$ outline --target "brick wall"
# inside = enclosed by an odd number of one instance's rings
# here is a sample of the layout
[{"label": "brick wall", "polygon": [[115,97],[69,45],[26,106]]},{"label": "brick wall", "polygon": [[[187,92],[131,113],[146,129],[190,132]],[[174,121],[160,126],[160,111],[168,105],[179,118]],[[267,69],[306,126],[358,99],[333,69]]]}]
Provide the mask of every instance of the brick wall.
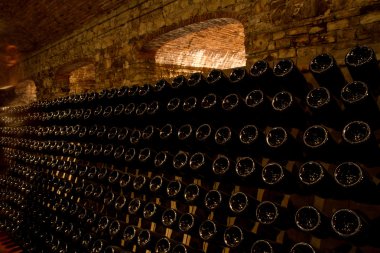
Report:
[{"label": "brick wall", "polygon": [[[244,26],[244,42],[248,66],[260,59],[265,59],[273,63],[282,58],[292,58],[302,70],[307,70],[309,61],[316,55],[323,52],[330,52],[335,56],[339,64],[343,64],[345,55],[350,48],[357,44],[365,44],[374,48],[380,59],[380,2],[371,0],[212,0],[152,0],[143,2],[133,1],[88,23],[80,29],[62,39],[26,56],[22,64],[24,78],[33,79],[37,86],[37,97],[42,98],[52,96],[52,93],[63,95],[70,92],[69,84],[60,77],[62,66],[74,66],[83,59],[93,62],[95,67],[95,89],[119,86],[123,84],[142,84],[146,82],[154,82],[161,76],[171,76],[181,72],[181,68],[159,66],[155,64],[155,53],[144,48],[149,42],[166,33],[191,24],[215,18],[234,18]],[[190,72],[191,68],[182,68],[184,73]]]}]

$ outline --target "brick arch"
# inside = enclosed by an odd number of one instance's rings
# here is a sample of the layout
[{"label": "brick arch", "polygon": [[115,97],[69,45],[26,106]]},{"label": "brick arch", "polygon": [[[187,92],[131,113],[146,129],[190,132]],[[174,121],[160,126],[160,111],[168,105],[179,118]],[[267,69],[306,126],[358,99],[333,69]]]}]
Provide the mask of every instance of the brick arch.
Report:
[{"label": "brick arch", "polygon": [[90,64],[94,64],[95,61],[92,59],[88,58],[84,58],[82,59],[78,59],[74,61],[67,63],[66,63],[61,66],[57,68],[56,73],[55,75],[59,77],[60,76],[68,75],[68,74],[77,69],[86,65]]},{"label": "brick arch", "polygon": [[[218,24],[218,21],[212,21],[215,20],[226,20],[220,22],[240,22],[244,27],[244,31],[246,31],[246,26],[248,25],[248,21],[246,16],[233,12],[217,11],[219,12],[212,12],[200,15],[195,16],[188,19],[178,21],[171,25],[163,27],[156,31],[146,35],[140,41],[138,50],[144,53],[148,53],[154,51],[159,48],[159,44],[158,40],[160,40],[162,45],[166,41],[170,40],[170,36],[173,36],[174,39],[176,35],[178,36],[185,35],[187,31],[179,32],[177,30],[185,27],[189,27],[195,31],[197,28],[196,24],[203,22],[208,23],[210,26]],[[171,17],[174,19],[176,17]]]},{"label": "brick arch", "polygon": [[76,93],[80,93],[85,91],[90,90],[95,88],[95,62],[91,59],[86,58],[84,59],[79,59],[73,62],[65,64],[58,68],[54,75],[53,84],[57,86],[62,94],[61,95]]},{"label": "brick arch", "polygon": [[142,46],[142,50],[147,58],[154,59],[156,74],[156,78],[171,77],[181,73],[182,74],[197,71],[206,71],[213,68],[229,69],[246,65],[245,40],[245,28],[243,23],[233,15],[222,15],[209,15],[198,17],[182,22],[174,27],[164,29],[159,32],[163,33],[151,38]]}]

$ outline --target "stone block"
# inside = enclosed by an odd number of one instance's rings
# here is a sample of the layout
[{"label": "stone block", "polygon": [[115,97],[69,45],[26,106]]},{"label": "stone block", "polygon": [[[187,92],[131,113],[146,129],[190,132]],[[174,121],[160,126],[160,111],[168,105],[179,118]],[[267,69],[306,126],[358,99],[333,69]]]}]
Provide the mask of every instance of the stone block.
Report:
[{"label": "stone block", "polygon": [[274,40],[276,40],[281,39],[285,37],[285,32],[283,31],[278,31],[280,32],[276,32],[272,34],[273,41]]},{"label": "stone block", "polygon": [[299,27],[292,29],[291,29],[286,32],[288,36],[289,35],[291,36],[307,33],[308,31],[308,27],[306,26],[301,26],[303,27]]},{"label": "stone block", "polygon": [[308,34],[304,34],[306,35],[299,36],[294,39],[294,41],[298,47],[301,46],[305,46],[309,44],[310,39]]},{"label": "stone block", "polygon": [[275,51],[276,52],[272,52],[269,54],[272,59],[279,59],[279,52]]},{"label": "stone block", "polygon": [[343,19],[341,20],[336,21],[328,23],[327,24],[327,31],[332,31],[342,29],[349,27],[349,19]]},{"label": "stone block", "polygon": [[331,43],[332,43],[336,41],[336,33],[328,33],[323,37],[326,42]]},{"label": "stone block", "polygon": [[270,40],[270,34],[264,33],[266,34],[261,34],[254,36],[253,37],[251,42],[252,50],[252,51],[257,52],[261,52],[267,50],[268,45]]},{"label": "stone block", "polygon": [[355,39],[355,35],[356,31],[355,29],[345,29],[343,30],[338,30],[337,33],[337,40],[338,42],[341,41],[353,40]]},{"label": "stone block", "polygon": [[380,11],[375,11],[377,12],[374,12],[364,15],[360,17],[360,24],[367,24],[376,22],[380,21]]},{"label": "stone block", "polygon": [[309,29],[309,34],[314,34],[323,32],[327,29],[325,27],[321,26],[314,26]]},{"label": "stone block", "polygon": [[236,4],[236,0],[225,0],[221,1],[221,7],[223,8]]},{"label": "stone block", "polygon": [[215,11],[219,9],[221,4],[219,0],[208,0],[210,1],[205,1],[205,4],[204,4],[208,11]]},{"label": "stone block", "polygon": [[276,40],[275,42],[275,46],[277,49],[290,47],[291,43],[291,40],[288,38],[284,38],[282,39]]},{"label": "stone block", "polygon": [[332,43],[336,41],[336,32],[328,32],[330,33],[319,34],[311,35],[310,38],[310,43],[314,45],[315,44],[317,45],[321,43]]},{"label": "stone block", "polygon": [[309,64],[312,59],[317,55],[317,51],[316,48],[304,47],[302,47],[297,49],[297,67],[301,69],[299,70],[306,70],[309,68]]},{"label": "stone block", "polygon": [[268,45],[268,50],[274,50],[275,48],[275,42],[274,41],[270,41]]},{"label": "stone block", "polygon": [[289,58],[296,57],[296,49],[294,48],[288,48],[286,49],[280,49],[279,52],[278,57],[281,58]]}]

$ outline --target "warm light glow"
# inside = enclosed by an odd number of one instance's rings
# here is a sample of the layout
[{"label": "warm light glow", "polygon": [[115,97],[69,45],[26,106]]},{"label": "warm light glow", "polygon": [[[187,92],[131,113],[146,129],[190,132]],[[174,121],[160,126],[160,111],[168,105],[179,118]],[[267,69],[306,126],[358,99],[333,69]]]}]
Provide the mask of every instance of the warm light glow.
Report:
[{"label": "warm light glow", "polygon": [[88,91],[89,90],[93,90],[95,87],[95,65],[93,64],[89,64],[78,68],[70,73],[69,82],[70,92],[68,93],[72,94],[76,94]]},{"label": "warm light glow", "polygon": [[[162,39],[167,41],[157,50],[155,59],[157,64],[185,66],[204,68],[212,68],[227,69],[246,65],[244,39],[244,29],[242,24],[236,20],[232,19],[216,19],[217,22],[214,20],[202,22],[178,29],[169,33]],[[176,39],[167,40],[171,33]],[[152,42],[152,44],[157,44],[158,39]],[[180,34],[183,36],[178,36]]]}]

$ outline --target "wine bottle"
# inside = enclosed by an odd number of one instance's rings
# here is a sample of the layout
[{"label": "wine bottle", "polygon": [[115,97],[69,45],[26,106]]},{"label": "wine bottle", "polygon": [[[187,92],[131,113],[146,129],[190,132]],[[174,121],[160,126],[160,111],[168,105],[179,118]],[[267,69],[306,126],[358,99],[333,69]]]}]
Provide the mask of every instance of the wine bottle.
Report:
[{"label": "wine bottle", "polygon": [[166,124],[160,128],[159,132],[159,136],[161,141],[170,141],[174,140],[175,136],[175,131],[173,125],[169,123]]},{"label": "wine bottle", "polygon": [[109,235],[112,241],[116,242],[117,239],[121,239],[123,230],[124,230],[125,224],[116,219],[110,223],[108,230]]},{"label": "wine bottle", "polygon": [[237,93],[231,93],[229,94],[228,94],[222,99],[221,104],[221,108],[222,108],[224,113],[229,113],[231,118],[232,117],[233,117],[235,112],[243,113],[245,113],[241,111],[246,108],[242,106],[243,102],[240,97]]},{"label": "wine bottle", "polygon": [[215,239],[218,232],[216,223],[214,221],[210,220],[204,220],[199,227],[198,233],[200,238],[205,241],[211,241]]},{"label": "wine bottle", "polygon": [[164,79],[159,79],[161,80],[157,81],[153,87],[153,92],[157,98],[165,103],[167,103],[168,99],[172,96],[172,88],[168,82]]},{"label": "wine bottle", "polygon": [[193,129],[191,124],[184,124],[178,128],[177,134],[178,140],[182,142],[188,146],[192,146],[193,143],[194,145],[194,141],[192,137]]},{"label": "wine bottle", "polygon": [[138,129],[133,129],[130,135],[129,141],[132,145],[136,145],[140,142],[141,138],[141,131]]},{"label": "wine bottle", "polygon": [[182,108],[183,112],[188,113],[198,113],[199,109],[199,103],[200,103],[196,97],[195,96],[191,96],[186,98],[183,100]]},{"label": "wine bottle", "polygon": [[138,87],[138,91],[137,92],[139,97],[139,101],[147,101],[151,99],[152,97],[153,90],[153,86],[150,84],[147,83],[143,85]]},{"label": "wine bottle", "polygon": [[372,85],[370,86],[376,87],[379,76],[379,69],[378,64],[375,53],[373,49],[367,46],[361,45],[357,45],[350,50],[346,55],[345,59],[345,63],[353,79],[363,81]]},{"label": "wine bottle", "polygon": [[175,245],[172,250],[172,253],[191,253],[202,252],[198,250],[193,248],[188,247],[181,243],[179,243]]},{"label": "wine bottle", "polygon": [[249,196],[243,192],[237,192],[233,194],[232,194],[229,199],[229,207],[231,212],[232,210],[232,215],[235,216],[243,216],[249,219],[253,219],[255,217],[251,217],[252,213],[254,213],[259,203],[257,200]]},{"label": "wine bottle", "polygon": [[144,149],[140,149],[138,156],[138,160],[144,165],[142,166],[148,166],[153,165],[154,158],[156,154],[157,153],[153,150],[149,148],[142,148]]},{"label": "wine bottle", "polygon": [[288,130],[282,127],[277,126],[270,129],[266,134],[265,140],[268,147],[267,151],[269,155],[271,155],[277,158],[284,159],[295,159],[300,157],[301,153],[300,147],[295,139]]},{"label": "wine bottle", "polygon": [[223,199],[223,195],[220,191],[216,190],[211,190],[207,192],[204,199],[204,204],[207,209],[211,211],[215,211],[217,209],[221,207]]},{"label": "wine bottle", "polygon": [[193,214],[189,213],[183,213],[180,217],[178,223],[179,230],[183,232],[188,234],[195,235],[195,228],[200,226],[196,224],[198,223],[196,220]]},{"label": "wine bottle", "polygon": [[231,85],[228,78],[222,70],[218,69],[212,69],[209,73],[206,79],[208,85],[204,88],[209,92],[213,92],[217,90],[218,90],[218,93],[222,95],[226,95],[230,90],[231,89]]},{"label": "wine bottle", "polygon": [[204,199],[205,191],[205,190],[196,184],[192,183],[193,184],[188,184],[185,188],[183,194],[185,201],[191,205],[199,205],[202,199]]},{"label": "wine bottle", "polygon": [[234,225],[227,227],[224,233],[223,237],[225,245],[230,248],[236,248],[242,245],[244,239],[244,235],[243,231],[237,226]]},{"label": "wine bottle", "polygon": [[159,151],[156,155],[154,159],[154,163],[155,167],[159,168],[163,168],[167,165],[170,164],[170,160],[173,160],[173,158],[171,154],[167,151],[163,150],[164,151]]},{"label": "wine bottle", "polygon": [[207,84],[206,78],[199,72],[194,72],[196,73],[192,73],[189,78],[187,84],[189,88],[189,92],[190,92],[193,94],[198,94],[202,95],[207,94],[206,88]]},{"label": "wine bottle", "polygon": [[187,167],[189,159],[189,154],[187,152],[183,151],[179,151],[173,158],[173,164],[172,162],[173,168],[175,168],[177,170],[183,170]]},{"label": "wine bottle", "polygon": [[137,107],[137,105],[135,103],[131,102],[129,103],[125,106],[124,113],[124,115],[130,120],[134,120],[136,115],[135,114]]},{"label": "wine bottle", "polygon": [[148,250],[152,250],[154,247],[155,242],[152,240],[154,240],[152,236],[150,231],[146,229],[141,229],[143,230],[140,230],[137,236],[137,246],[144,249]]},{"label": "wine bottle", "polygon": [[215,175],[219,176],[223,176],[227,174],[230,170],[230,167],[233,167],[232,161],[226,156],[219,153],[213,161],[212,166],[212,170]]},{"label": "wine bottle", "polygon": [[[370,92],[367,84],[361,81],[355,81],[348,84],[342,88],[341,93],[341,99],[343,100],[345,107],[346,118],[350,119],[354,119],[371,120],[375,117],[379,115],[379,109],[376,103],[376,101],[372,96]],[[361,113],[366,110],[365,114]]]},{"label": "wine bottle", "polygon": [[[305,150],[312,158],[317,159],[322,158],[322,157],[326,159],[331,157],[331,152],[334,147],[336,147],[336,144],[328,130],[325,126],[319,125],[314,125],[307,128],[304,132],[302,138],[303,138],[303,142],[307,149]],[[336,159],[336,154],[334,154],[334,155]]]},{"label": "wine bottle", "polygon": [[143,217],[146,219],[153,221],[157,223],[161,222],[161,216],[164,210],[165,209],[161,206],[152,202],[149,202],[144,206],[143,211]]},{"label": "wine bottle", "polygon": [[271,225],[278,228],[282,229],[286,229],[290,227],[292,225],[289,218],[290,218],[290,213],[289,215],[290,210],[285,209],[287,208],[282,207],[275,203],[270,201],[264,201],[259,204],[258,205],[256,209],[256,218],[261,224],[266,225]]},{"label": "wine bottle", "polygon": [[215,140],[216,145],[223,145],[232,144],[233,140],[234,139],[232,135],[233,134],[231,128],[227,126],[223,126],[219,128],[215,131],[214,141]]},{"label": "wine bottle", "polygon": [[319,162],[313,161],[309,161],[304,163],[299,167],[298,172],[298,178],[301,184],[301,188],[303,193],[310,194],[314,194],[319,195],[324,197],[331,196],[331,190],[325,190],[333,185],[333,179],[326,170]]},{"label": "wine bottle", "polygon": [[118,170],[115,169],[111,171],[108,176],[108,183],[113,186],[115,186],[114,189],[116,190],[120,187],[119,183],[120,177],[121,179],[122,173]]},{"label": "wine bottle", "polygon": [[309,244],[304,242],[300,242],[295,244],[291,247],[289,253],[316,253],[315,249]]},{"label": "wine bottle", "polygon": [[246,92],[251,89],[252,83],[252,79],[251,75],[249,75],[244,67],[238,67],[233,69],[229,76],[229,80],[231,84],[232,87],[235,91],[240,93],[240,95],[248,93]]},{"label": "wine bottle", "polygon": [[263,138],[262,134],[259,130],[255,125],[246,125],[241,128],[241,129],[239,133],[239,139],[241,143],[247,145],[249,148],[255,152],[260,152],[260,149],[262,149],[263,142]]},{"label": "wine bottle", "polygon": [[140,230],[139,228],[133,225],[127,225],[124,230],[123,233],[123,239],[127,245],[133,243],[131,242],[137,241],[137,235],[139,234]]},{"label": "wine bottle", "polygon": [[129,187],[132,182],[134,178],[131,174],[127,173],[123,173],[120,177],[119,181],[119,185],[121,189],[125,192],[127,191],[127,187]]},{"label": "wine bottle", "polygon": [[214,138],[212,131],[213,133],[212,127],[208,124],[201,124],[196,130],[195,135],[196,141],[207,144],[210,144],[212,141],[213,143],[213,136]]},{"label": "wine bottle", "polygon": [[157,129],[152,125],[148,125],[143,129],[141,134],[142,142],[147,145],[149,143],[151,143],[153,145],[157,145],[158,140],[157,135]]},{"label": "wine bottle", "polygon": [[129,136],[131,132],[131,130],[130,129],[126,127],[121,127],[123,128],[120,128],[118,132],[117,139],[119,141],[123,141],[129,138]]},{"label": "wine bottle", "polygon": [[275,242],[261,239],[259,240],[257,240],[252,244],[250,253],[270,253],[283,252],[283,246]]},{"label": "wine bottle", "polygon": [[286,124],[290,126],[299,126],[304,124],[305,120],[305,111],[301,108],[300,104],[294,96],[290,92],[286,91],[282,91],[275,94],[271,102],[273,111],[276,118],[268,124]]},{"label": "wine bottle", "polygon": [[129,214],[131,215],[135,215],[136,216],[143,212],[143,206],[144,204],[142,200],[138,198],[134,198],[129,202],[128,206],[128,210],[127,208]]},{"label": "wine bottle", "polygon": [[280,190],[284,192],[292,192],[295,190],[295,186],[293,177],[291,173],[279,163],[275,162],[270,162],[263,167],[261,174],[262,181],[264,182],[264,186],[271,189]]},{"label": "wine bottle", "polygon": [[379,153],[379,148],[377,142],[374,137],[370,126],[367,122],[361,121],[350,121],[343,129],[342,136],[345,143],[345,151],[347,155],[349,155],[352,160],[357,160],[374,161],[374,156],[377,156]]},{"label": "wine bottle", "polygon": [[219,107],[221,98],[214,93],[209,93],[203,97],[200,103],[201,109],[204,115],[203,119],[207,120],[208,115],[209,115],[212,113],[219,113],[220,109]]},{"label": "wine bottle", "polygon": [[254,89],[256,90],[252,90],[245,96],[244,101],[247,108],[247,113],[250,113],[250,117],[251,117],[256,120],[258,124],[262,125],[268,122],[269,117],[270,119],[271,113],[271,105],[269,100],[266,96],[263,91],[259,89]]},{"label": "wine bottle", "polygon": [[136,160],[137,160],[136,149],[131,147],[126,150],[124,154],[124,159],[126,163],[127,161],[127,164],[131,165],[135,164]]},{"label": "wine bottle", "polygon": [[274,82],[274,76],[272,68],[270,67],[268,62],[263,60],[259,60],[252,65],[250,69],[250,75],[252,76],[253,82],[253,83],[257,85],[262,89],[269,95],[272,96],[276,93],[278,92],[278,88],[276,84]]},{"label": "wine bottle", "polygon": [[173,118],[177,118],[177,116],[180,116],[181,112],[181,106],[182,100],[178,97],[173,97],[167,102],[166,107],[166,109],[168,113],[168,117]]},{"label": "wine bottle", "polygon": [[337,95],[345,84],[345,79],[336,62],[335,58],[331,54],[325,53],[321,53],[323,54],[318,55],[311,61],[309,65],[309,69],[315,79],[316,79],[320,86],[327,88],[332,91],[333,94]]},{"label": "wine bottle", "polygon": [[177,198],[181,193],[183,188],[183,183],[181,181],[177,180],[172,180],[167,184],[166,191],[168,197],[172,199],[175,198]]},{"label": "wine bottle", "polygon": [[281,86],[279,90],[283,89],[290,92],[295,94],[299,97],[304,97],[307,93],[309,89],[308,84],[306,80],[302,74],[292,60],[288,59],[283,59],[276,63],[273,69],[273,73],[275,77],[275,79]]},{"label": "wine bottle", "polygon": [[340,195],[338,198],[344,197],[353,199],[359,202],[368,202],[370,201],[375,202],[379,202],[380,198],[372,196],[370,193],[376,192],[376,187],[375,183],[371,180],[365,171],[357,163],[351,162],[343,162],[336,167],[334,171],[334,178],[336,183],[340,186],[338,191],[336,193]]},{"label": "wine bottle", "polygon": [[182,75],[178,75],[173,79],[171,87],[172,87],[173,91],[181,97],[183,97],[185,94],[188,88],[188,84],[187,86],[188,80]]},{"label": "wine bottle", "polygon": [[135,177],[132,183],[133,190],[137,192],[141,192],[142,193],[146,191],[148,187],[147,178],[143,175],[140,174]]},{"label": "wine bottle", "polygon": [[172,241],[170,240],[166,237],[162,237],[156,242],[155,247],[155,252],[160,253],[167,253],[171,251],[172,249]]},{"label": "wine bottle", "polygon": [[114,207],[117,213],[119,213],[126,210],[128,206],[127,203],[128,199],[123,195],[119,195],[115,200]]},{"label": "wine bottle", "polygon": [[122,249],[123,248],[113,245],[109,245],[111,246],[107,246],[104,250],[104,253],[126,253],[129,252]]},{"label": "wine bottle", "polygon": [[336,100],[330,93],[328,89],[324,87],[313,88],[307,95],[306,98],[306,102],[311,111],[312,115],[313,122],[318,123],[322,123],[332,127],[339,127],[341,123],[337,120],[338,114],[340,116],[341,110]]},{"label": "wine bottle", "polygon": [[177,224],[178,216],[178,211],[172,208],[167,208],[169,209],[164,210],[162,214],[161,220],[162,224],[166,227],[173,227],[176,222]]},{"label": "wine bottle", "polygon": [[198,172],[202,175],[205,175],[209,173],[209,171],[211,164],[211,160],[207,155],[207,154],[201,152],[197,152],[192,155],[189,160],[189,167],[194,171],[200,171]]},{"label": "wine bottle", "polygon": [[296,226],[302,231],[308,232],[320,238],[325,238],[329,236],[330,234],[327,217],[325,216],[313,206],[303,206],[297,210],[294,217]]},{"label": "wine bottle", "polygon": [[368,227],[368,223],[365,218],[361,217],[356,211],[349,209],[340,209],[335,211],[331,218],[331,226],[333,230],[339,237],[348,239],[362,243],[366,240],[366,236],[365,232]]},{"label": "wine bottle", "polygon": [[126,97],[128,94],[129,87],[125,86],[120,87],[117,91],[117,100],[119,101],[123,101]]},{"label": "wine bottle", "polygon": [[110,223],[110,218],[106,216],[102,216],[98,221],[97,226],[97,231],[96,231],[98,235],[103,235],[104,232],[108,230],[108,227]]},{"label": "wine bottle", "polygon": [[260,169],[259,165],[250,157],[246,156],[247,157],[239,157],[236,159],[235,168],[235,172],[237,176],[241,179],[248,180],[258,180],[255,178],[255,174],[257,174]]}]

